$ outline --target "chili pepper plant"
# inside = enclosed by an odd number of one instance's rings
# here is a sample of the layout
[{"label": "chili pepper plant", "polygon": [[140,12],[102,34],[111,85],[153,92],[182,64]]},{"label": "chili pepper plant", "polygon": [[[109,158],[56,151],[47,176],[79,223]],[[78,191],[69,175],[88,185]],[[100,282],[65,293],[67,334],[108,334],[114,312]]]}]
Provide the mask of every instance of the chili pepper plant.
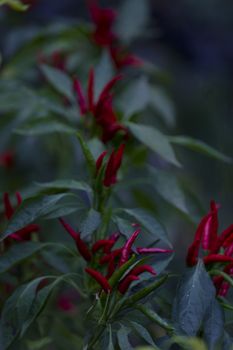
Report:
[{"label": "chili pepper plant", "polygon": [[[169,76],[131,48],[137,48],[138,39],[143,40],[155,30],[150,22],[150,6],[147,0],[123,0],[118,9],[105,8],[96,0],[85,1],[89,21],[76,19],[56,20],[33,29],[23,19],[38,2],[0,1],[5,23],[14,17],[10,34],[6,33],[0,73],[0,113],[1,117],[0,162],[1,190],[0,245],[0,300],[1,310],[0,333],[0,350],[69,349],[82,350],[115,349],[194,349],[231,350],[232,344],[233,225],[219,229],[220,202],[211,198],[209,212],[207,204],[197,205],[201,200],[200,189],[194,188],[188,179],[185,163],[181,162],[179,155],[180,148],[195,151],[224,163],[226,168],[231,166],[232,159],[199,140],[175,134],[175,109],[169,94]],[[174,263],[177,252],[172,243],[174,218],[179,217],[179,241],[189,242],[189,246],[179,262],[181,268],[177,270]],[[9,36],[18,43],[9,51]],[[185,220],[188,233],[181,230]]]}]

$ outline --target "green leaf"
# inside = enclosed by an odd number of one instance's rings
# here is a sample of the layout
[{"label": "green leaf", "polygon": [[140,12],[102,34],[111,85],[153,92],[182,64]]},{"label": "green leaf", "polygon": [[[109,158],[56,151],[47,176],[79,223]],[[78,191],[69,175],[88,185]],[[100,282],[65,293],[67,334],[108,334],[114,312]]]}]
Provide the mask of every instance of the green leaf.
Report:
[{"label": "green leaf", "polygon": [[101,217],[100,213],[95,210],[92,207],[87,213],[83,221],[82,221],[79,229],[81,233],[81,237],[84,238],[89,236],[93,234],[99,227],[101,223]]},{"label": "green leaf", "polygon": [[3,233],[1,234],[0,241],[1,241],[14,232],[24,227],[38,219],[53,211],[53,207],[57,202],[66,197],[70,196],[70,194],[66,194],[62,193],[63,194],[50,195],[46,196],[40,195],[24,200],[22,204],[18,207]]},{"label": "green leaf", "polygon": [[91,194],[92,193],[92,189],[91,188],[86,182],[73,180],[74,179],[65,179],[63,180],[56,180],[51,182],[43,183],[36,183],[36,185],[46,189],[51,189],[72,190],[76,190],[83,191],[87,192]]},{"label": "green leaf", "polygon": [[105,51],[104,51],[98,63],[95,68],[95,85],[94,90],[95,100],[97,100],[100,94],[104,87],[112,78],[114,74],[114,68],[111,57],[110,56],[107,50]]},{"label": "green leaf", "polygon": [[124,118],[129,119],[132,115],[141,111],[146,108],[149,103],[150,99],[150,87],[148,83],[148,81],[145,77],[141,77],[136,81],[130,84],[130,85],[123,95],[121,97],[120,104],[120,108],[121,108],[123,112]]},{"label": "green leaf", "polygon": [[119,346],[121,350],[133,350],[133,348],[129,341],[129,335],[130,331],[124,326],[120,326],[122,327],[117,331],[117,337]]},{"label": "green leaf", "polygon": [[6,272],[8,270],[19,263],[30,257],[39,251],[44,247],[44,244],[39,243],[35,242],[27,242],[25,243],[17,244],[10,247],[4,254],[0,256],[0,273]]},{"label": "green leaf", "polygon": [[156,278],[154,282],[143,288],[131,296],[126,300],[126,304],[131,306],[135,305],[138,301],[140,301],[146,297],[157,289],[163,284],[167,281],[168,275],[165,275],[159,278]]},{"label": "green leaf", "polygon": [[149,166],[148,170],[150,175],[152,176],[153,182],[151,182],[152,185],[155,189],[161,196],[163,199],[172,205],[186,214],[189,214],[188,209],[186,205],[185,195],[180,186],[177,179],[173,173],[166,171],[159,170],[159,171]]},{"label": "green leaf", "polygon": [[209,308],[206,313],[203,326],[203,337],[207,344],[209,350],[215,350],[224,333],[224,317],[222,309],[216,299],[213,299],[212,303],[210,304]]},{"label": "green leaf", "polygon": [[96,173],[96,169],[95,160],[87,144],[84,140],[81,134],[77,133],[77,137],[80,143],[83,153],[84,156],[86,160],[89,171],[91,176],[94,177]]},{"label": "green leaf", "polygon": [[115,30],[120,39],[128,43],[136,38],[142,34],[145,28],[149,18],[150,9],[149,8],[149,4],[147,0],[125,0],[122,6],[119,11],[118,18],[116,24]]},{"label": "green leaf", "polygon": [[215,149],[208,145],[202,141],[190,137],[182,136],[176,136],[174,137],[169,137],[170,142],[174,144],[180,145],[190,149],[196,152],[198,152],[208,156],[227,163],[231,163],[233,162],[232,158],[227,156]]},{"label": "green leaf", "polygon": [[168,137],[163,134],[158,130],[151,126],[141,125],[142,124],[127,123],[128,126],[133,135],[141,142],[168,162],[174,165],[179,167],[181,166],[176,157],[172,147],[171,146]]},{"label": "green leaf", "polygon": [[37,350],[44,349],[44,347],[52,343],[52,338],[48,337],[43,338],[38,340],[29,340],[28,339],[27,344],[30,350]]},{"label": "green leaf", "polygon": [[96,138],[91,138],[87,143],[87,145],[90,150],[92,154],[94,159],[97,160],[100,154],[104,151],[105,151],[105,147],[103,143],[98,139]]},{"label": "green leaf", "polygon": [[158,348],[155,343],[150,334],[145,327],[144,327],[140,324],[136,322],[132,321],[130,323],[142,339],[143,339],[149,344],[153,346],[155,350],[158,350]]},{"label": "green leaf", "polygon": [[69,252],[71,255],[76,256],[76,251],[74,252],[62,244],[58,243],[49,243],[29,242],[21,242],[23,243],[16,244],[10,247],[5,253],[0,256],[0,274],[5,272],[12,268],[16,265],[23,262],[25,260],[40,252],[49,249],[51,252],[51,249],[55,249],[60,251]]},{"label": "green leaf", "polygon": [[172,326],[165,320],[160,317],[154,310],[150,309],[141,304],[139,304],[135,306],[136,308],[137,309],[150,319],[153,323],[154,322],[167,331],[170,332],[174,330]]},{"label": "green leaf", "polygon": [[52,121],[45,118],[43,118],[43,120],[34,121],[21,126],[21,127],[14,130],[14,133],[21,135],[32,136],[47,135],[45,134],[59,133],[74,134],[76,133],[76,129],[66,124],[59,121]]},{"label": "green leaf", "polygon": [[233,341],[231,336],[230,338],[230,336],[225,330],[224,334],[222,348],[222,350],[233,350]]},{"label": "green leaf", "polygon": [[112,333],[112,328],[110,323],[108,327],[109,333],[109,340],[107,350],[114,350],[113,338]]},{"label": "green leaf", "polygon": [[[29,327],[38,316],[45,305],[54,288],[60,283],[64,281],[68,281],[75,274],[67,274],[59,277],[55,276],[46,276],[38,278],[16,289],[14,293],[7,299],[2,311],[0,327],[0,348],[4,350],[8,349],[11,344],[18,338],[23,336]],[[49,279],[55,280],[51,284],[38,291],[38,287],[44,279],[51,280]]]},{"label": "green leaf", "polygon": [[161,117],[168,127],[173,127],[175,124],[175,111],[174,106],[171,101],[167,96],[164,91],[157,87],[151,87],[150,90],[150,103],[151,107],[157,111]]},{"label": "green leaf", "polygon": [[132,235],[135,230],[135,229],[129,221],[121,218],[122,217],[115,216],[114,218],[114,222],[115,222],[117,226],[119,231],[127,238],[128,238]]},{"label": "green leaf", "polygon": [[114,287],[118,284],[120,279],[124,276],[127,271],[133,267],[134,267],[135,263],[136,257],[134,254],[130,259],[116,270],[115,270],[113,274],[110,278],[109,280],[109,284],[113,287]]},{"label": "green leaf", "polygon": [[199,330],[203,321],[206,316],[206,313],[215,298],[215,289],[211,280],[207,272],[206,271],[202,261],[200,260],[197,265],[186,273],[183,277],[178,287],[173,307],[173,319],[178,325],[181,330],[190,336],[195,336]]},{"label": "green leaf", "polygon": [[0,6],[4,5],[8,5],[10,7],[14,10],[19,11],[25,11],[27,10],[29,6],[25,4],[24,4],[19,0],[0,0]]},{"label": "green leaf", "polygon": [[40,66],[43,73],[47,79],[56,91],[67,97],[68,99],[72,101],[74,100],[73,87],[72,81],[69,76],[60,70],[49,66],[44,64]]},{"label": "green leaf", "polygon": [[153,235],[153,239],[159,239],[171,246],[171,244],[169,241],[165,230],[159,222],[151,215],[144,210],[139,208],[136,208],[132,209],[121,209],[136,220],[136,222],[140,223],[146,230]]},{"label": "green leaf", "polygon": [[175,336],[177,337],[173,337],[171,344],[175,343],[181,346],[183,348],[181,349],[190,350],[208,350],[205,344],[201,339],[193,337],[187,337]]}]

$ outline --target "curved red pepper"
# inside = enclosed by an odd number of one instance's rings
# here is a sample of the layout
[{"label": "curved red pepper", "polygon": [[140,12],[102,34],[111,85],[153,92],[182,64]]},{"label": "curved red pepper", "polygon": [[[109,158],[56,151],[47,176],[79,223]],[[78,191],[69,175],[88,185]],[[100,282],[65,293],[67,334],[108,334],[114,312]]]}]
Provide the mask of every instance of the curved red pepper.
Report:
[{"label": "curved red pepper", "polygon": [[78,250],[80,254],[86,261],[90,261],[92,258],[91,252],[89,250],[86,244],[81,238],[80,233],[75,231],[64,219],[60,218],[59,220],[65,229],[70,235],[74,240],[76,244]]},{"label": "curved red pepper", "polygon": [[131,253],[131,249],[134,242],[141,231],[142,230],[138,229],[132,235],[126,242],[123,248],[121,253],[121,257],[119,263],[120,266],[127,262]]},{"label": "curved red pepper", "polygon": [[118,289],[121,294],[125,294],[128,289],[129,288],[131,283],[134,281],[135,281],[140,279],[136,276],[132,275],[129,275],[125,277],[120,283],[118,287]]},{"label": "curved red pepper", "polygon": [[106,293],[107,293],[111,292],[112,288],[109,283],[107,279],[98,271],[91,268],[85,268],[85,270],[91,277],[95,279],[97,283],[101,286]]}]

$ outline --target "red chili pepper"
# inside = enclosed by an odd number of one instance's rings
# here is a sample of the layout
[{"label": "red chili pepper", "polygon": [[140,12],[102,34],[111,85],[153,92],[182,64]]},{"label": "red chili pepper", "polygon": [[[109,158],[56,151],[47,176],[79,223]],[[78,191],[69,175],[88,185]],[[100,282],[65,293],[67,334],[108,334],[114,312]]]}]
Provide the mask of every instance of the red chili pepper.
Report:
[{"label": "red chili pepper", "polygon": [[203,260],[203,261],[205,264],[216,263],[233,262],[233,258],[223,255],[219,254],[218,254],[211,254],[209,255],[204,257]]},{"label": "red chili pepper", "polygon": [[143,60],[138,57],[134,55],[133,55],[123,48],[118,46],[111,46],[109,49],[110,54],[113,61],[117,69],[119,69],[123,68],[127,66],[132,66],[139,67],[143,65]]},{"label": "red chili pepper", "polygon": [[141,231],[139,228],[138,230],[136,230],[126,242],[122,250],[121,256],[119,264],[120,266],[127,262],[131,253],[131,249],[134,242]]},{"label": "red chili pepper", "polygon": [[110,278],[115,271],[116,267],[115,261],[114,258],[110,258],[112,259],[109,261],[107,274],[106,277],[108,279]]},{"label": "red chili pepper", "polygon": [[120,256],[122,252],[122,248],[119,248],[112,251],[112,252],[108,254],[103,256],[104,257],[101,257],[100,261],[99,261],[101,265],[107,263],[112,259],[116,259],[115,258]]},{"label": "red chili pepper", "polygon": [[138,266],[134,268],[130,271],[130,274],[137,276],[145,272],[147,272],[153,275],[156,275],[156,273],[152,266],[146,265],[140,265],[142,266]]},{"label": "red chili pepper", "polygon": [[111,45],[114,40],[116,39],[116,35],[113,33],[112,28],[114,22],[117,14],[114,10],[107,8],[101,8],[96,1],[92,0],[88,0],[88,5],[91,17],[95,25],[95,29],[92,35],[94,40],[96,44],[103,47]]},{"label": "red chili pepper", "polygon": [[80,110],[81,115],[85,115],[86,114],[88,110],[85,97],[80,83],[78,79],[76,78],[74,78],[73,83],[73,88],[77,96],[77,100]]},{"label": "red chili pepper", "polygon": [[116,83],[118,81],[122,79],[122,75],[119,75],[115,77],[108,82],[103,89],[101,93],[99,98],[98,103],[101,103],[103,99],[104,99],[109,96],[109,93],[110,91]]},{"label": "red chili pepper", "polygon": [[213,278],[213,282],[215,286],[216,290],[216,293],[218,296],[221,288],[222,283],[224,280],[222,276],[214,276]]},{"label": "red chili pepper", "polygon": [[111,292],[112,288],[109,283],[107,279],[98,271],[91,268],[85,268],[85,270],[89,275],[95,279],[97,283],[101,286],[106,293],[107,293]]},{"label": "red chili pepper", "polygon": [[22,202],[22,197],[20,193],[18,192],[16,192],[16,197],[18,206],[20,206]]},{"label": "red chili pepper", "polygon": [[230,287],[230,284],[228,282],[224,281],[223,281],[219,290],[218,293],[219,296],[224,297],[226,296]]},{"label": "red chili pepper", "polygon": [[5,215],[8,220],[10,220],[13,215],[14,211],[14,209],[11,203],[9,196],[9,194],[5,192],[3,196],[4,205],[5,211]]},{"label": "red chili pepper", "polygon": [[22,241],[27,240],[29,239],[31,234],[34,232],[40,231],[38,230],[40,229],[39,225],[35,224],[30,224],[16,231],[10,235],[10,238],[12,238],[18,241]]},{"label": "red chili pepper", "polygon": [[92,252],[95,253],[99,250],[102,249],[106,248],[107,250],[112,249],[110,248],[114,245],[115,241],[108,239],[104,239],[100,240],[97,240],[99,241],[95,242],[92,248]]},{"label": "red chili pepper", "polygon": [[74,240],[76,244],[78,250],[80,254],[86,261],[90,261],[92,257],[91,253],[88,248],[85,242],[81,239],[80,234],[80,233],[75,231],[64,219],[60,218],[59,220],[65,229],[70,235]]},{"label": "red chili pepper", "polygon": [[212,229],[211,231],[212,225],[212,215],[210,215],[206,221],[204,226],[203,229],[202,246],[204,250],[209,250],[211,245],[212,235]]},{"label": "red chili pepper", "polygon": [[7,168],[11,168],[14,162],[14,153],[11,151],[7,151],[1,154],[0,155],[0,166]]},{"label": "red chili pepper", "polygon": [[210,250],[212,254],[214,252],[215,252],[216,243],[218,238],[217,236],[218,228],[218,213],[219,205],[218,205],[212,200],[210,203],[210,210],[209,214],[205,217],[205,222],[203,226],[202,242],[202,246],[204,250]]},{"label": "red chili pepper", "polygon": [[[39,225],[35,224],[30,224],[16,231],[9,235],[9,238],[11,238],[15,240],[20,241],[28,240],[33,232],[35,232],[39,231]],[[8,193],[4,193],[3,202],[4,200],[5,214],[6,218],[9,220],[11,219],[15,211],[15,210],[12,205]],[[19,192],[16,192],[15,196],[16,196],[18,207],[22,202],[22,198]]]},{"label": "red chili pepper", "polygon": [[233,242],[233,231],[232,234],[223,242],[222,246],[223,248],[227,248],[227,247],[231,246],[231,245]]},{"label": "red chili pepper", "polygon": [[120,283],[118,287],[118,289],[121,294],[125,294],[128,289],[129,288],[131,283],[134,281],[135,281],[140,279],[136,276],[132,275],[129,275],[125,277]]},{"label": "red chili pepper", "polygon": [[199,240],[195,240],[189,248],[188,251],[186,259],[186,264],[191,267],[197,264],[199,250],[200,248],[200,242]]},{"label": "red chili pepper", "polygon": [[233,254],[233,244],[229,246],[225,249],[224,254],[224,255],[228,256],[232,256]]},{"label": "red chili pepper", "polygon": [[139,247],[136,249],[139,254],[147,254],[162,253],[170,253],[174,251],[170,249],[154,248],[141,248]]},{"label": "red chili pepper", "polygon": [[104,159],[107,153],[107,151],[104,151],[104,153],[103,151],[97,159],[96,162],[96,173],[98,174],[99,171],[102,165]]},{"label": "red chili pepper", "polygon": [[105,176],[103,182],[104,186],[109,187],[117,182],[117,173],[121,165],[123,154],[125,146],[124,144],[121,144],[118,150],[112,152],[108,161],[105,172]]},{"label": "red chili pepper", "polygon": [[225,265],[224,272],[230,275],[233,273],[233,262],[231,262],[231,263],[226,266]]},{"label": "red chili pepper", "polygon": [[231,236],[232,233],[233,235],[233,224],[231,224],[228,228],[223,231],[218,238],[216,246],[216,250],[219,250],[224,243],[226,239],[227,240],[229,236]]}]

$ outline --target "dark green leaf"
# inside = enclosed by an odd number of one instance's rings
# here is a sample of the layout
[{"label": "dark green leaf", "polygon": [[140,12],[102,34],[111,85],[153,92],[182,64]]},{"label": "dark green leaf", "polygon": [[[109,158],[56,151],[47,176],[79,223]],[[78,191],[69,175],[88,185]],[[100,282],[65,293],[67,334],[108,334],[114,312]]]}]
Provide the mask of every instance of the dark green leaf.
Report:
[{"label": "dark green leaf", "polygon": [[169,139],[171,143],[180,145],[188,148],[192,150],[203,154],[227,163],[232,163],[232,158],[225,155],[217,150],[216,150],[202,141],[190,137],[182,136],[176,136],[174,137],[169,137]]},{"label": "dark green leaf", "polygon": [[92,189],[91,188],[86,182],[73,180],[73,179],[63,179],[61,180],[56,180],[51,182],[45,183],[35,183],[39,186],[46,189],[52,189],[75,190],[86,191],[84,192],[92,193]]},{"label": "dark green leaf", "polygon": [[80,143],[83,153],[84,157],[85,157],[90,174],[90,175],[94,177],[96,173],[96,169],[95,160],[87,144],[84,140],[81,134],[77,133],[77,137]]},{"label": "dark green leaf", "polygon": [[114,69],[111,58],[108,52],[104,51],[95,69],[95,85],[94,89],[95,93],[95,99],[97,100],[101,92],[104,87],[112,78],[114,74]]},{"label": "dark green leaf", "polygon": [[130,85],[121,98],[120,106],[123,112],[124,118],[129,119],[132,115],[141,111],[145,108],[146,108],[149,102],[150,96],[150,88],[147,80],[145,77],[141,77],[141,78],[136,81],[135,81]]},{"label": "dark green leaf", "polygon": [[108,328],[109,332],[109,340],[107,350],[114,350],[114,345],[113,341],[112,328],[110,324]]},{"label": "dark green leaf", "polygon": [[14,232],[22,228],[40,218],[53,211],[53,206],[59,201],[65,197],[71,196],[69,194],[65,194],[64,193],[60,194],[47,196],[39,195],[29,199],[24,200],[22,204],[18,207],[10,221],[8,223],[7,227],[0,237],[0,240],[2,240]]},{"label": "dark green leaf", "polygon": [[16,244],[9,248],[5,253],[0,256],[0,274],[5,272],[13,267],[18,264],[38,253],[43,250],[43,251],[49,249],[54,249],[66,252],[70,252],[72,255],[76,256],[76,253],[71,250],[65,246],[61,244],[57,243],[50,243],[28,242],[21,242],[23,243]]},{"label": "dark green leaf", "polygon": [[217,346],[218,343],[223,335],[224,329],[224,317],[223,312],[219,304],[216,299],[213,299],[212,303],[210,304],[209,309],[207,309],[206,315],[204,321],[203,328],[204,340],[206,341],[209,350],[215,350]]},{"label": "dark green leaf", "polygon": [[135,230],[135,229],[132,225],[132,223],[126,220],[116,216],[114,218],[114,222],[115,222],[118,228],[121,233],[122,234],[126,236],[126,238],[129,238]]},{"label": "dark green leaf", "polygon": [[117,333],[118,343],[121,350],[133,350],[133,348],[129,341],[128,337],[130,332],[125,326],[121,326],[120,330],[117,331]]},{"label": "dark green leaf", "polygon": [[40,120],[36,122],[34,120],[33,123],[29,123],[25,125],[22,126],[14,131],[16,134],[29,136],[46,135],[46,134],[59,133],[76,134],[76,129],[66,124],[59,121],[51,121],[46,119],[42,120],[44,121]]},{"label": "dark green leaf", "polygon": [[205,344],[200,338],[194,337],[176,336],[177,337],[173,337],[171,342],[172,344],[174,343],[179,345],[185,350],[208,350]]},{"label": "dark green leaf", "polygon": [[161,196],[164,199],[178,209],[187,214],[188,214],[188,210],[186,204],[184,192],[182,190],[175,175],[171,172],[163,171],[159,171],[151,167],[147,170],[149,170],[149,175],[153,176],[153,180],[152,185]]},{"label": "dark green leaf", "polygon": [[92,208],[91,208],[86,215],[84,219],[81,224],[79,229],[81,233],[81,237],[84,238],[93,234],[95,230],[97,230],[101,223],[101,217],[100,213],[95,210]]},{"label": "dark green leaf", "polygon": [[43,73],[47,79],[55,89],[56,90],[60,93],[65,96],[70,100],[72,101],[74,100],[73,87],[72,81],[69,76],[60,70],[49,66],[44,64],[40,66]]},{"label": "dark green leaf", "polygon": [[155,350],[158,350],[158,348],[154,342],[150,334],[145,327],[144,327],[140,324],[136,322],[132,321],[130,322],[133,327],[142,339],[143,339],[149,344],[153,346]]},{"label": "dark green leaf", "polygon": [[140,223],[147,231],[153,235],[154,240],[159,239],[165,242],[170,246],[171,246],[170,242],[169,241],[165,230],[162,226],[153,216],[142,209],[136,208],[132,209],[121,209],[136,220],[136,222]]},{"label": "dark green leaf", "polygon": [[159,114],[166,124],[170,127],[174,126],[175,122],[175,112],[174,107],[172,103],[166,95],[164,91],[157,87],[151,87],[150,90],[150,104]]},{"label": "dark green leaf", "polygon": [[140,311],[152,321],[159,325],[161,327],[168,331],[173,331],[173,327],[165,320],[160,317],[154,310],[150,309],[145,306],[141,304],[137,304],[139,305],[136,305],[136,309],[137,309]]},{"label": "dark green leaf", "polygon": [[183,277],[178,287],[173,307],[173,319],[178,325],[181,330],[190,336],[195,336],[199,330],[204,319],[207,311],[212,303],[215,297],[215,289],[211,280],[201,260],[200,260],[196,266],[188,271]]},{"label": "dark green leaf", "polygon": [[168,162],[174,165],[179,167],[181,166],[176,157],[172,147],[171,146],[168,137],[160,132],[160,131],[151,126],[142,125],[140,124],[128,123],[128,126],[133,135],[141,142],[155,152],[161,157],[165,159]]},{"label": "dark green leaf", "polygon": [[[59,283],[69,279],[71,277],[71,273],[60,277],[52,276],[46,276],[38,278],[18,288],[8,299],[5,304],[3,308],[1,319],[0,328],[0,348],[3,350],[7,350],[14,340],[19,337],[22,337],[29,327],[38,316],[43,308],[53,290],[57,285]],[[50,280],[51,279],[55,281],[49,284],[49,285],[38,291],[38,287],[44,279]]]},{"label": "dark green leaf", "polygon": [[129,42],[141,35],[145,28],[148,20],[150,11],[149,9],[149,5],[147,0],[125,0],[121,8],[120,8],[115,30],[121,40],[126,41],[124,42]]}]

